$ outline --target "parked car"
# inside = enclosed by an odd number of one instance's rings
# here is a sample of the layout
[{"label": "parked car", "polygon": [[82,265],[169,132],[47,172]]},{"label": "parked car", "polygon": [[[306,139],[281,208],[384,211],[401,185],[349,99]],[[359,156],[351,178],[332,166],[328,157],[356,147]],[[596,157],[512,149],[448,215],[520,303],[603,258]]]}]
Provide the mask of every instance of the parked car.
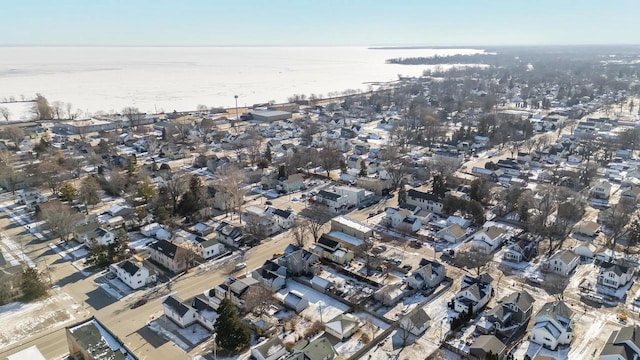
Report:
[{"label": "parked car", "polygon": [[268,200],[264,203],[267,205],[273,205],[272,201]]},{"label": "parked car", "polygon": [[234,268],[234,271],[238,271],[247,267],[247,264],[243,262],[236,264]]}]

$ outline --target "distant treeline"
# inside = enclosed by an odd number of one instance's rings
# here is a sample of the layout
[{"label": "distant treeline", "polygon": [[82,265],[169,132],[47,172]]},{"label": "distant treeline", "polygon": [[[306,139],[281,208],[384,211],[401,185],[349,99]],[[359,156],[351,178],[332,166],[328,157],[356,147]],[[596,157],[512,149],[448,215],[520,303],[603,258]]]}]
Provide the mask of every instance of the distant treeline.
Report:
[{"label": "distant treeline", "polygon": [[464,55],[458,54],[456,55],[445,56],[423,57],[395,58],[386,60],[386,63],[394,64],[413,65],[431,65],[454,64],[482,64],[493,65],[496,61],[496,56],[493,54],[478,54]]}]

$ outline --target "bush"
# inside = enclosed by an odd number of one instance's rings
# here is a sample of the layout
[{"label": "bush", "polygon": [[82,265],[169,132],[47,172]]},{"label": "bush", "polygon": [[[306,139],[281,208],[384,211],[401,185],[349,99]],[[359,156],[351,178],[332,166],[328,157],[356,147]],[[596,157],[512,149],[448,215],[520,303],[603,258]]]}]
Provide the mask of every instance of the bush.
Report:
[{"label": "bush", "polygon": [[308,339],[312,337],[320,332],[324,330],[324,324],[320,321],[314,321],[309,328],[305,331],[304,336],[305,339]]}]

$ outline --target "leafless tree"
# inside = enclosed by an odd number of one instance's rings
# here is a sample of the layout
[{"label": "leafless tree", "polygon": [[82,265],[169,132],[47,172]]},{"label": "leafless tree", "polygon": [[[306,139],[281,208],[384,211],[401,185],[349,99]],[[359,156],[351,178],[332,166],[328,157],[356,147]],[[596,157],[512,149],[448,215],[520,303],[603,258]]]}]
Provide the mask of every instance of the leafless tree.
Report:
[{"label": "leafless tree", "polygon": [[619,203],[606,210],[603,223],[608,231],[606,239],[606,244],[610,249],[614,249],[618,239],[626,237],[630,230],[629,223],[634,210],[634,204],[630,201],[623,197],[621,197]]},{"label": "leafless tree", "polygon": [[304,220],[297,219],[294,223],[290,230],[293,236],[295,245],[296,245],[302,248],[306,245],[307,239],[309,232],[309,228],[304,225]]},{"label": "leafless tree", "polygon": [[142,121],[143,120],[145,115],[141,113],[139,109],[136,107],[125,107],[122,111],[123,115],[128,119],[131,127],[136,127],[140,125],[141,125]]},{"label": "leafless tree", "polygon": [[37,175],[42,178],[52,192],[54,196],[57,196],[62,182],[68,179],[68,174],[57,162],[53,161],[44,161],[39,163],[37,167],[38,172]]},{"label": "leafless tree", "polygon": [[216,196],[221,196],[224,203],[225,211],[227,212],[236,212],[240,217],[240,222],[242,221],[241,214],[245,191],[243,188],[244,178],[244,173],[242,169],[235,165],[221,167],[219,174],[220,178],[216,182],[216,186],[219,191],[216,194]]},{"label": "leafless tree", "polygon": [[475,275],[478,276],[482,273],[487,269],[491,262],[492,258],[491,254],[486,253],[479,251],[475,251],[472,249],[466,249],[457,253],[454,261],[458,266],[467,268],[468,269],[472,269],[475,271]]},{"label": "leafless tree", "polygon": [[176,135],[179,143],[186,143],[191,130],[193,129],[193,124],[194,118],[190,117],[181,117],[172,122],[168,127],[167,131],[171,136]]},{"label": "leafless tree", "polygon": [[176,214],[178,201],[187,189],[188,185],[189,178],[182,173],[173,173],[169,178],[165,179],[165,187],[171,201],[172,209],[172,213]]},{"label": "leafless tree", "polygon": [[400,331],[400,335],[402,342],[402,347],[405,347],[408,343],[409,339],[411,336],[411,331],[413,331],[416,327],[416,325],[411,321],[407,319],[404,321],[400,321],[400,325],[399,327]]},{"label": "leafless tree", "polygon": [[60,239],[66,243],[75,228],[82,219],[81,215],[73,211],[70,207],[59,202],[50,204],[43,209],[39,215],[42,220],[46,221],[51,230],[57,234],[60,238]]},{"label": "leafless tree", "polygon": [[85,206],[85,210],[88,215],[88,205],[94,205],[100,202],[100,199],[98,195],[99,185],[97,181],[92,177],[85,177],[82,182],[79,191],[79,197],[82,202]]},{"label": "leafless tree", "polygon": [[244,298],[244,302],[243,307],[246,313],[247,312],[251,311],[259,316],[267,313],[270,306],[276,304],[272,291],[262,284],[258,284],[251,287],[246,291],[248,291]]},{"label": "leafless tree", "polygon": [[315,244],[321,236],[321,230],[325,223],[329,221],[332,216],[331,212],[325,207],[321,205],[314,204],[304,209],[300,214],[306,217],[302,221],[302,226],[307,228],[308,232],[312,235]]},{"label": "leafless tree", "polygon": [[570,281],[570,277],[558,274],[552,273],[546,273],[544,276],[544,287],[549,294],[550,295],[554,295],[559,300],[563,300],[566,288]]},{"label": "leafless tree", "polygon": [[150,135],[146,137],[146,143],[148,155],[152,158],[153,158],[158,150],[160,144],[159,143],[158,138],[154,135]]},{"label": "leafless tree", "polygon": [[8,108],[4,107],[0,107],[0,116],[7,122],[9,122],[9,118],[11,114]]},{"label": "leafless tree", "polygon": [[340,160],[342,160],[342,155],[333,144],[327,144],[319,153],[319,159],[320,163],[326,172],[326,176],[329,177],[330,175],[330,171],[338,168],[340,164]]},{"label": "leafless tree", "polygon": [[10,139],[15,145],[17,148],[25,137],[25,133],[23,129],[19,127],[15,126],[9,126],[5,128],[4,132],[6,137]]},{"label": "leafless tree", "polygon": [[183,249],[183,251],[177,252],[176,256],[179,256],[180,260],[178,261],[183,261],[186,265],[186,272],[195,265],[196,260],[201,257],[200,250],[198,246],[197,246],[195,242],[188,240],[186,240],[179,244],[179,247]]},{"label": "leafless tree", "polygon": [[61,120],[64,116],[63,107],[64,109],[64,103],[60,101],[53,101],[51,105],[51,111],[54,118],[58,120]]},{"label": "leafless tree", "polygon": [[254,130],[247,131],[248,137],[243,139],[244,147],[246,148],[251,166],[253,166],[256,162],[261,156],[261,151],[264,140],[262,136]]}]

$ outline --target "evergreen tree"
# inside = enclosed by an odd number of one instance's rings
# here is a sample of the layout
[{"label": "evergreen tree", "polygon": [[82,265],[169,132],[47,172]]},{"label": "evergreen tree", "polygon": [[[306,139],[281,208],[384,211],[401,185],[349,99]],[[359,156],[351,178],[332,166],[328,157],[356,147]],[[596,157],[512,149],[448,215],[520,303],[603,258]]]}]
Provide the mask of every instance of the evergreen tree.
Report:
[{"label": "evergreen tree", "polygon": [[270,164],[272,161],[272,155],[270,146],[267,146],[264,157]]},{"label": "evergreen tree", "polygon": [[440,197],[444,197],[445,194],[447,190],[445,182],[442,176],[438,174],[439,175],[434,175],[433,180],[433,192]]},{"label": "evergreen tree", "polygon": [[60,200],[65,201],[72,201],[77,195],[77,191],[73,184],[69,182],[63,182],[60,186],[59,192]]},{"label": "evergreen tree", "polygon": [[222,301],[217,311],[219,315],[214,325],[217,334],[215,342],[216,341],[217,346],[230,351],[235,352],[248,346],[250,339],[250,331],[248,325],[243,322],[239,317],[233,304],[230,300],[225,298]]},{"label": "evergreen tree", "polygon": [[22,271],[21,278],[20,286],[22,293],[22,297],[23,301],[31,301],[39,298],[43,296],[47,293],[47,288],[46,284],[42,281],[40,272],[36,268],[27,267]]}]

